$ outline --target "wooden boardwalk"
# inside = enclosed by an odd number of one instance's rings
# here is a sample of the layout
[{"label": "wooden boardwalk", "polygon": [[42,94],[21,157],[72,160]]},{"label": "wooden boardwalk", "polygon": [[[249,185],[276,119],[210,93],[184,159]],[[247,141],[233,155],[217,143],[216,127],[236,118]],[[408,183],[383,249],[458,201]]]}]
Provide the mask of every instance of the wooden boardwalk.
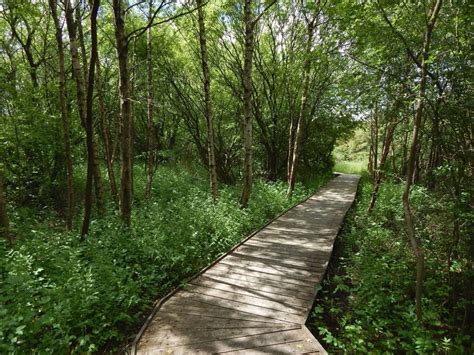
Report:
[{"label": "wooden boardwalk", "polygon": [[305,326],[317,292],[316,287],[323,277],[331,255],[334,241],[346,213],[354,199],[359,177],[354,175],[340,174],[328,183],[309,199],[291,209],[251,236],[223,257],[189,281],[187,285],[175,291],[160,301],[135,340],[131,352],[142,354],[244,353],[249,354],[268,353],[275,354],[298,353],[327,353]]}]

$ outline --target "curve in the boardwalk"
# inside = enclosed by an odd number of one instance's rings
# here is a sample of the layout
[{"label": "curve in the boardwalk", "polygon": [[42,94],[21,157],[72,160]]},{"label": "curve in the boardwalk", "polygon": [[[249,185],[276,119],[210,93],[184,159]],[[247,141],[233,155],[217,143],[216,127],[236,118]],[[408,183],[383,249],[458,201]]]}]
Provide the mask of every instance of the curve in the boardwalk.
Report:
[{"label": "curve in the boardwalk", "polygon": [[359,177],[355,175],[339,174],[308,199],[289,210],[252,235],[193,278],[184,286],[174,291],[159,302],[136,338],[131,353],[146,354],[245,353],[327,353],[305,326],[317,291],[316,287],[322,279],[330,259],[334,242],[346,214],[355,198]]}]

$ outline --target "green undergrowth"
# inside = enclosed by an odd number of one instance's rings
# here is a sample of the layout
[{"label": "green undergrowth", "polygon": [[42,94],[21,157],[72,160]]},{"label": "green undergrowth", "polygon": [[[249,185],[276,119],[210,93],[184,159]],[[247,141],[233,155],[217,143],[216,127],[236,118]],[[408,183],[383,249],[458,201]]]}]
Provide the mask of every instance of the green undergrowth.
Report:
[{"label": "green undergrowth", "polygon": [[[361,181],[356,203],[346,219],[342,233],[338,239],[328,275],[322,284],[309,324],[316,336],[330,353],[461,353],[472,353],[474,349],[471,344],[473,327],[469,320],[469,311],[472,307],[472,285],[473,275],[470,256],[459,252],[470,248],[462,243],[469,243],[468,221],[473,214],[459,209],[448,198],[438,196],[422,187],[416,185],[412,192],[412,203],[417,223],[417,234],[421,239],[425,250],[426,264],[423,301],[424,316],[421,324],[416,320],[414,300],[415,261],[404,230],[403,208],[401,199],[403,186],[395,182],[383,182],[375,209],[368,215],[367,209],[372,189],[371,184],[365,176]],[[453,249],[454,238],[450,229],[456,218],[466,226],[461,229],[450,264],[446,254]]]},{"label": "green undergrowth", "polygon": [[18,238],[12,249],[1,244],[0,267],[1,277],[0,300],[0,353],[83,353],[116,349],[109,345],[129,342],[150,310],[154,300],[166,293],[228,250],[250,232],[308,195],[330,177],[325,176],[305,184],[298,184],[292,199],[286,198],[286,184],[282,182],[273,183],[256,180],[248,209],[241,209],[238,203],[240,191],[239,186],[222,186],[216,206],[209,198],[207,178],[202,174],[182,170],[176,167],[160,167],[154,181],[153,196],[147,204],[143,199],[144,174],[142,168],[135,169],[135,202],[133,216],[133,230],[129,231],[122,228],[111,203],[107,217],[92,220],[90,235],[82,243],[76,233],[66,233],[59,228],[59,221],[47,209],[36,216],[23,209],[13,209],[12,226]]}]

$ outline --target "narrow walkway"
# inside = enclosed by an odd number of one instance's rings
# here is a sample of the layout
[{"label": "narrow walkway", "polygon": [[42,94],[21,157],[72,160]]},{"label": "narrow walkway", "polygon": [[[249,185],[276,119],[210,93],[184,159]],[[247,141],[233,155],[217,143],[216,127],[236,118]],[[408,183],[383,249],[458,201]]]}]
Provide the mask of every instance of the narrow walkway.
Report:
[{"label": "narrow walkway", "polygon": [[316,287],[322,279],[330,258],[334,241],[346,213],[355,198],[359,176],[341,174],[334,178],[309,199],[290,210],[253,235],[193,279],[185,286],[162,299],[138,335],[133,348],[134,353],[145,354],[244,353],[248,354],[269,353],[275,354],[298,353],[327,353],[305,326],[316,295]]}]

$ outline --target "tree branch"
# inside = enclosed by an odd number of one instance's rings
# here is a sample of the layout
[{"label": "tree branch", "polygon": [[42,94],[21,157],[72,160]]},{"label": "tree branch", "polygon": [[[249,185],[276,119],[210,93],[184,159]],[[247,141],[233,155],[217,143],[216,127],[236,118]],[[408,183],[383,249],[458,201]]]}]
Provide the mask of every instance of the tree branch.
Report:
[{"label": "tree branch", "polygon": [[252,26],[256,26],[255,25],[258,21],[269,8],[273,6],[276,2],[276,0],[274,0],[264,8],[260,14],[256,17],[252,23]]},{"label": "tree branch", "polygon": [[133,39],[138,37],[144,33],[150,28],[161,24],[169,22],[186,15],[191,13],[204,6],[208,3],[208,1],[196,7],[189,10],[184,11],[160,21],[154,22],[155,19],[159,12],[166,4],[164,0],[162,0],[160,5],[154,13],[148,22],[146,26],[134,30],[126,36],[127,40],[127,46]]}]

